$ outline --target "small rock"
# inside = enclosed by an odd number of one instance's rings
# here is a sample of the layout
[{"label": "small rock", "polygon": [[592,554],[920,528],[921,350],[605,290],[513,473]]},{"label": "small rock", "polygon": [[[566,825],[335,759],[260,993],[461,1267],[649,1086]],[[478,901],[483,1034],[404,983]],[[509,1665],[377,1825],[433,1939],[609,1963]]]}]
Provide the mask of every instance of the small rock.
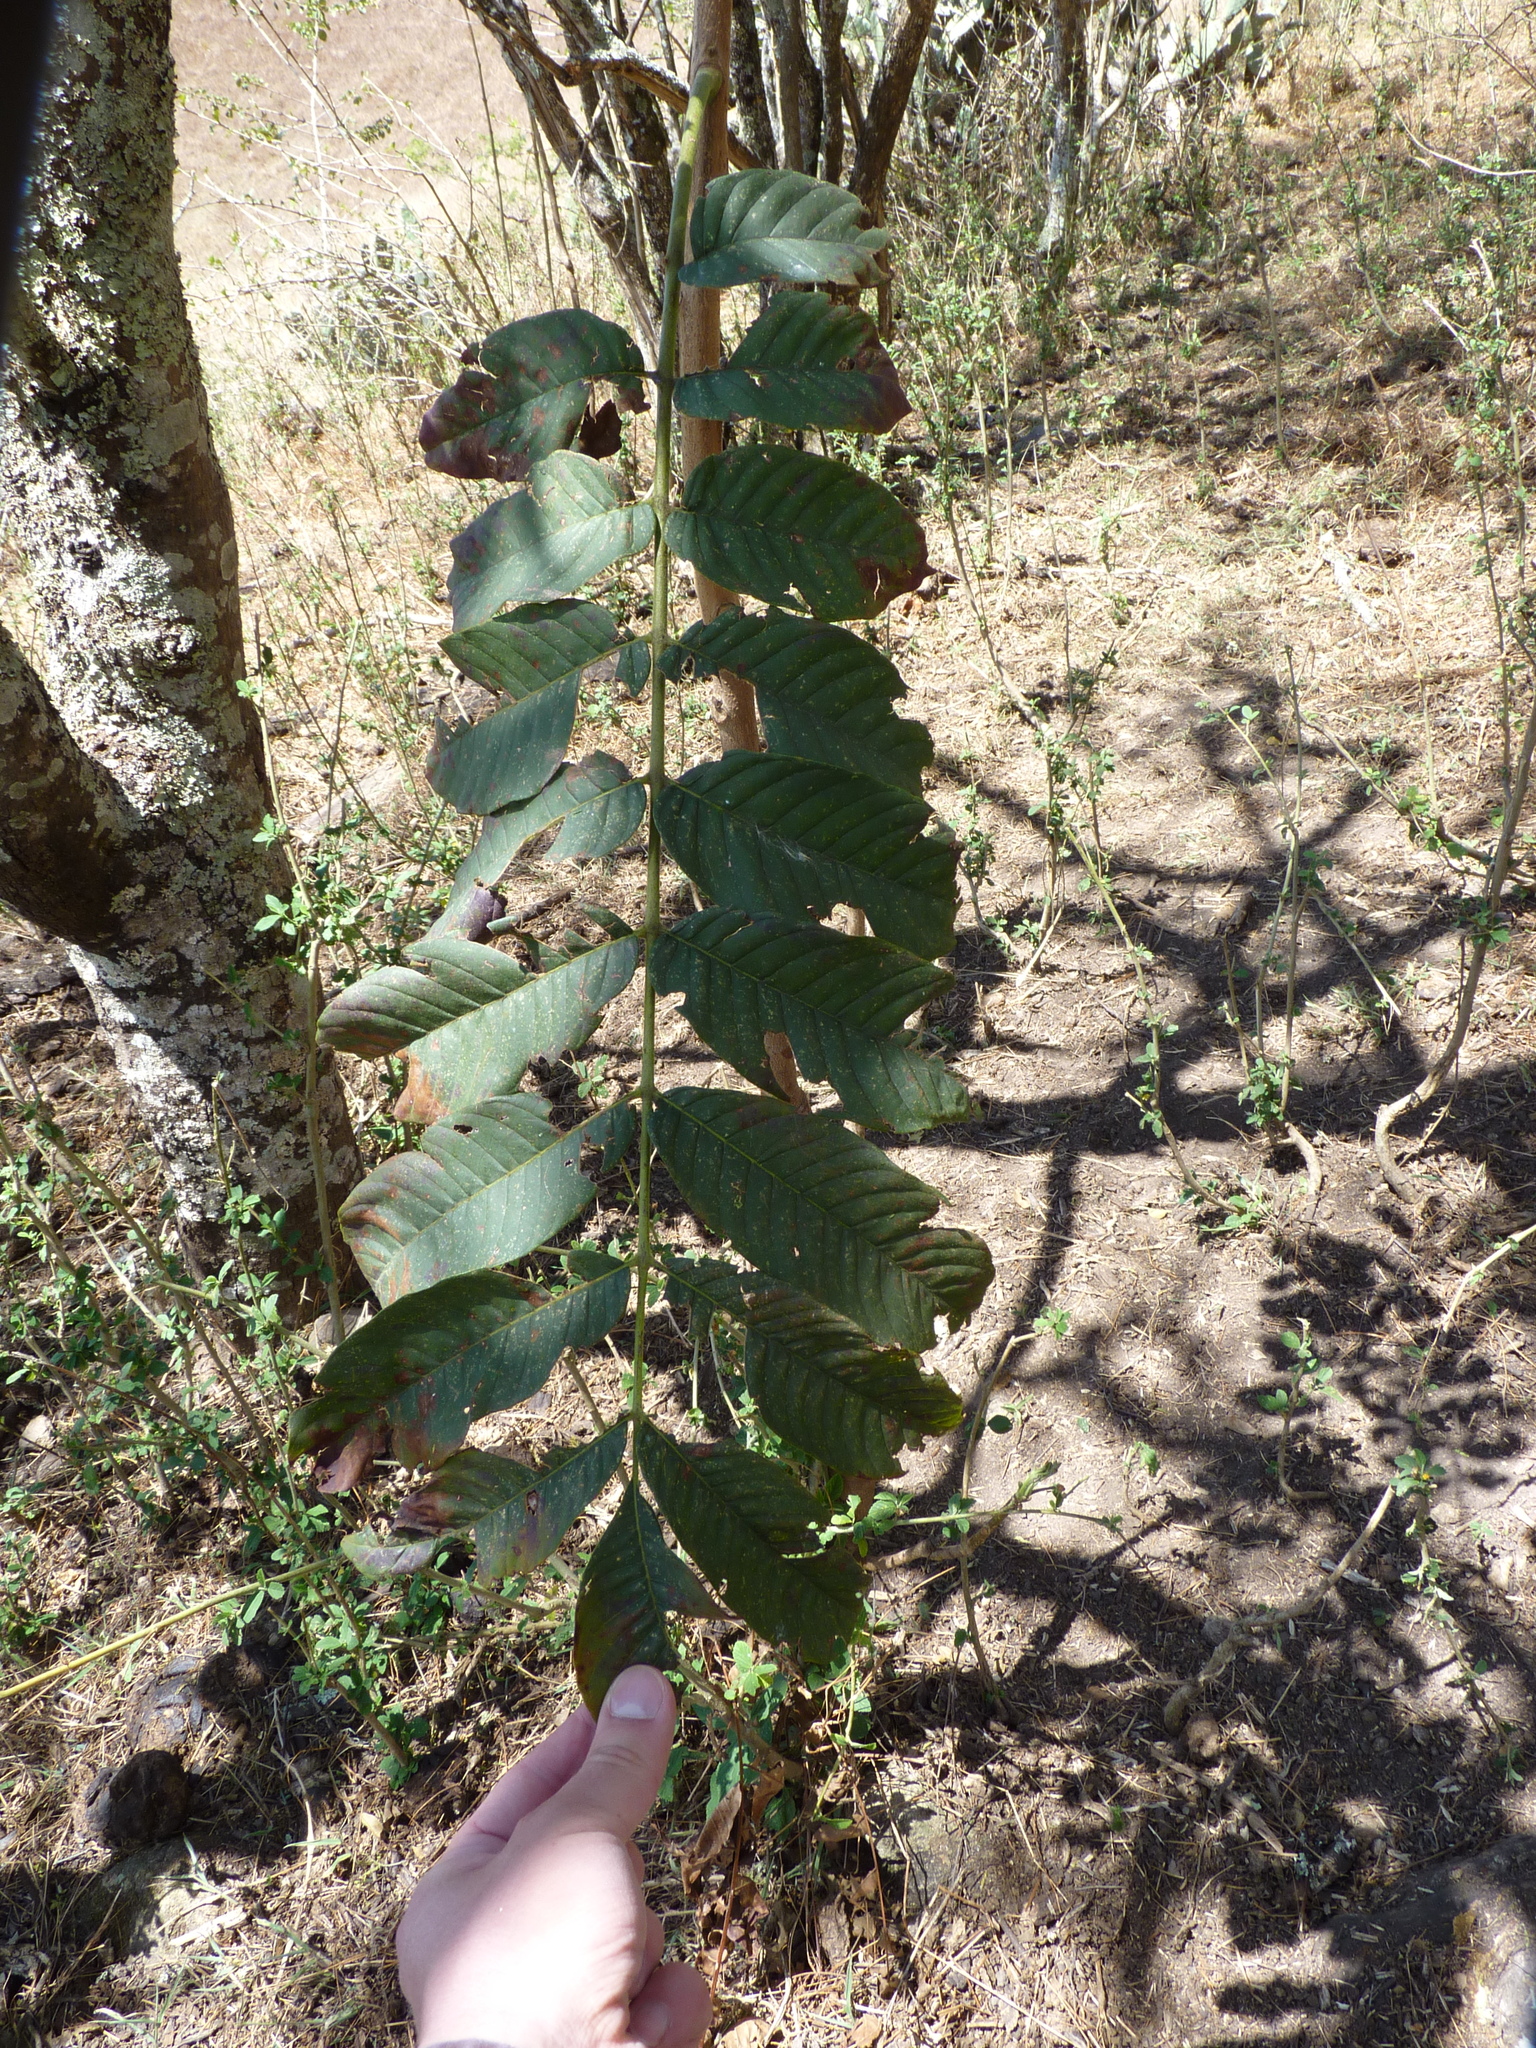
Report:
[{"label": "small rock", "polygon": [[56,1433],[55,1426],[51,1417],[43,1412],[34,1416],[26,1423],[21,1432],[21,1441],[35,1448],[48,1449],[54,1444]]},{"label": "small rock", "polygon": [[178,1750],[198,1732],[204,1719],[204,1707],[196,1692],[196,1674],[202,1659],[200,1655],[187,1655],[172,1660],[139,1688],[131,1705],[127,1726],[128,1739],[136,1751]]},{"label": "small rock", "polygon": [[1521,1575],[1523,1560],[1517,1552],[1510,1552],[1494,1556],[1488,1568],[1488,1578],[1491,1585],[1500,1592],[1508,1594],[1518,1581]]},{"label": "small rock", "polygon": [[191,1784],[180,1761],[166,1750],[151,1749],[138,1752],[115,1772],[99,1772],[86,1792],[82,1818],[85,1829],[112,1848],[133,1849],[161,1842],[183,1832],[191,1807]]},{"label": "small rock", "polygon": [[850,1938],[846,1913],[842,1899],[834,1897],[820,1901],[815,1910],[816,1930],[823,1963],[832,1968],[841,1967],[850,1952]]},{"label": "small rock", "polygon": [[1211,1715],[1201,1714],[1191,1719],[1186,1728],[1184,1736],[1187,1752],[1192,1760],[1201,1764],[1209,1764],[1219,1758],[1224,1746],[1224,1740],[1220,1726]]}]

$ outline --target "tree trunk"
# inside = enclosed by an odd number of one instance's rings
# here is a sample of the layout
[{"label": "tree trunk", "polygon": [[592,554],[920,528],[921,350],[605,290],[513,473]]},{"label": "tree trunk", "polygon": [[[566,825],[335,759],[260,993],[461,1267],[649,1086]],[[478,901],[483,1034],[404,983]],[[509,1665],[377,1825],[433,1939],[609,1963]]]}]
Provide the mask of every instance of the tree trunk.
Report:
[{"label": "tree trunk", "polygon": [[[679,292],[678,375],[718,368],[721,354],[720,291],[685,287]],[[732,42],[732,0],[696,0],[689,82],[704,68],[715,69],[724,81],[729,77]],[[713,692],[723,749],[762,750],[753,686],[727,672],[721,672]],[[727,94],[722,89],[711,104],[700,143],[695,176],[697,193],[726,170]],[[719,452],[723,444],[723,422],[680,415],[680,471],[684,478],[709,455]],[[737,601],[736,594],[716,584],[695,567],[694,580],[702,617],[706,622]]]},{"label": "tree trunk", "polygon": [[1051,135],[1046,166],[1047,212],[1037,244],[1038,254],[1051,260],[1052,274],[1062,283],[1070,264],[1076,204],[1079,157],[1087,99],[1084,0],[1052,0],[1050,39],[1050,73]]},{"label": "tree trunk", "polygon": [[[801,0],[761,0],[762,11],[770,31],[777,84],[779,127],[784,167],[816,174],[822,121],[820,76],[805,38]],[[743,5],[753,4],[753,0],[742,0]]]},{"label": "tree trunk", "polygon": [[762,49],[752,0],[743,0],[733,8],[731,24],[730,75],[732,91],[745,140],[765,167],[779,168],[777,143],[765,83]]},{"label": "tree trunk", "polygon": [[[281,1209],[306,1255],[318,1249],[318,1208],[303,1122],[305,985],[280,957],[277,937],[253,932],[269,892],[286,897],[292,885],[279,855],[252,842],[272,804],[254,707],[243,698],[236,536],[184,303],[172,232],[174,82],[168,47],[169,0],[69,0],[59,23],[42,107],[0,415],[0,513],[27,551],[42,643],[36,668],[9,636],[0,637],[0,896],[69,944],[127,1089],[168,1171],[186,1251],[204,1269],[228,1256],[224,1175]],[[359,1170],[339,1085],[323,1064],[319,1105],[325,1179],[338,1195]]]},{"label": "tree trunk", "polygon": [[883,60],[870,92],[848,185],[861,198],[877,220],[883,219],[886,179],[919,64],[934,17],[936,0],[904,0],[901,12],[888,33]]},{"label": "tree trunk", "polygon": [[817,0],[818,25],[822,49],[822,115],[823,125],[821,175],[828,183],[839,183],[842,173],[843,143],[843,62],[841,44],[846,16],[846,0]]},{"label": "tree trunk", "polygon": [[[612,73],[601,80],[599,92],[608,95],[618,132],[610,166],[617,180],[627,171],[633,194],[632,208],[638,208],[650,257],[650,270],[658,281],[663,276],[670,215],[671,183],[668,135],[655,99],[644,87]],[[600,50],[615,34],[591,0],[549,0],[571,55],[578,58]]]}]

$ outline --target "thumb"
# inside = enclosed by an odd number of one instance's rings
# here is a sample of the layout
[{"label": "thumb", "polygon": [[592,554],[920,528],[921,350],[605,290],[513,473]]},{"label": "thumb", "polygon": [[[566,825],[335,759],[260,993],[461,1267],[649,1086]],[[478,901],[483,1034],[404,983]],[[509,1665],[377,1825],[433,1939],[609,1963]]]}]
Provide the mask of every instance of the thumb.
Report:
[{"label": "thumb", "polygon": [[587,1755],[577,1771],[544,1809],[554,1833],[595,1821],[622,1837],[632,1834],[651,1810],[668,1763],[676,1719],[676,1703],[671,1689],[661,1672],[646,1664],[629,1667],[614,1680],[604,1700]]}]

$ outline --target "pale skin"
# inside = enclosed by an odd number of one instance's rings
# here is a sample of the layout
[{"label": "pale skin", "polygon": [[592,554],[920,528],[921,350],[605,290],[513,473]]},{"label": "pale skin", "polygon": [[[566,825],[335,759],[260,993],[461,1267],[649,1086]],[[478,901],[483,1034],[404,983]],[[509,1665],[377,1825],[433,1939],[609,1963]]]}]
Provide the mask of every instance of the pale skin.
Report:
[{"label": "pale skin", "polygon": [[413,1894],[396,1936],[401,1984],[414,2018],[421,2048],[699,2048],[711,2017],[710,1995],[700,1973],[683,1963],[662,1963],[663,1927],[644,1899],[642,1862],[631,1837],[653,1804],[666,1767],[676,1720],[675,1699],[663,1676],[650,1666],[633,1666],[613,1681],[597,1721],[582,1707],[508,1772],[466,1820]]}]

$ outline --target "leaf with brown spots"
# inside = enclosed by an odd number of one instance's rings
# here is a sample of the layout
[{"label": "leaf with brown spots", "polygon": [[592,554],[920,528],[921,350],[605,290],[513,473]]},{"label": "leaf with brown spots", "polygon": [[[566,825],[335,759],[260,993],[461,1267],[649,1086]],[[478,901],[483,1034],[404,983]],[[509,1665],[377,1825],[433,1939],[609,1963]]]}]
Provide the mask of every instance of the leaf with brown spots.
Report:
[{"label": "leaf with brown spots", "polygon": [[507,1458],[476,1450],[459,1451],[435,1471],[425,1485],[401,1502],[391,1533],[394,1538],[433,1538],[473,1531],[481,1576],[492,1579],[530,1572],[552,1554],[578,1515],[599,1495],[617,1470],[627,1439],[627,1418],[590,1442],[569,1447],[536,1471]]},{"label": "leaf with brown spots", "polygon": [[[639,411],[647,405],[643,360],[635,343],[620,327],[578,309],[561,309],[508,325],[491,334],[476,351],[477,359],[435,400],[423,419],[419,437],[428,467],[455,477],[521,481],[534,463],[553,452],[568,448],[588,421],[592,380],[612,381],[625,411]],[[581,445],[591,455],[613,453],[618,447],[618,407],[611,400],[601,408],[604,446]]]}]

